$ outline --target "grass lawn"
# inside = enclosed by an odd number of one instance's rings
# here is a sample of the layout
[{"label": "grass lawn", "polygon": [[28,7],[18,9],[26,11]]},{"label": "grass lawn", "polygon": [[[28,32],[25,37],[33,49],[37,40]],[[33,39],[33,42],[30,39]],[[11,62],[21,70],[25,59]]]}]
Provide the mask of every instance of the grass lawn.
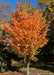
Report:
[{"label": "grass lawn", "polygon": [[[50,62],[46,63],[41,62],[39,63],[35,64],[37,63],[30,63],[30,68],[29,69],[30,73],[46,73],[49,75],[53,75],[54,73],[54,62]],[[17,70],[21,72],[26,72],[27,70],[27,68],[25,67],[20,67],[19,69],[19,67],[21,63],[19,61],[18,63],[14,62],[17,64],[15,64],[17,67]],[[17,66],[17,65],[18,65],[19,66]],[[21,64],[21,66],[22,66],[22,65]],[[32,66],[31,67],[31,65],[32,65]],[[50,74],[48,74],[48,73],[49,73]],[[35,75],[36,74],[34,74],[34,75]]]}]

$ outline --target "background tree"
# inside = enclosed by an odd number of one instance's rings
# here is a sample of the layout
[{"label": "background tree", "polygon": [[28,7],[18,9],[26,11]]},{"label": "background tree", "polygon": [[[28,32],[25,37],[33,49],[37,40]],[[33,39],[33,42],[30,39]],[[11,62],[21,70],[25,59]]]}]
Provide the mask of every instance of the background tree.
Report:
[{"label": "background tree", "polygon": [[[10,36],[12,39],[11,41],[9,38],[5,38],[7,39],[2,41],[9,43],[10,43],[10,48],[14,48],[16,50],[16,54],[19,56],[25,57],[24,58],[24,60],[27,60],[27,75],[29,75],[29,64],[30,60],[34,57],[35,54],[40,52],[39,49],[40,48],[47,44],[48,40],[49,39],[46,39],[47,34],[49,25],[49,23],[46,23],[45,17],[42,21],[42,12],[41,14],[39,9],[35,10],[34,8],[35,12],[33,12],[33,15],[30,11],[29,13],[27,12],[31,10],[26,9],[26,8],[21,6],[18,4],[17,8],[17,12],[11,16],[11,25],[10,25],[7,23],[5,23],[4,27],[10,35]],[[23,9],[22,11],[20,10]]]},{"label": "background tree", "polygon": [[[10,51],[8,51],[8,49],[6,48],[7,47],[7,44],[6,43],[2,42],[3,39],[6,39],[4,37],[6,35],[6,30],[4,30],[4,28],[2,27],[4,23],[4,21],[10,23],[10,20],[9,21],[11,15],[12,15],[12,6],[7,1],[5,4],[4,2],[0,2],[0,72],[6,72],[6,71],[9,71],[11,67],[11,61],[10,61],[12,56]],[[8,56],[11,55],[11,57]],[[7,19],[8,16],[8,19]],[[12,52],[13,53],[13,51]],[[8,55],[8,54],[10,54]],[[5,19],[4,18],[5,18]],[[3,24],[2,23],[3,23]],[[9,65],[9,66],[8,66]]]},{"label": "background tree", "polygon": [[[0,22],[2,20],[3,22],[4,18],[8,17],[8,20],[5,21],[10,22],[10,20],[9,20],[12,13],[12,5],[11,7],[10,3],[6,2],[5,4],[2,0],[0,3]],[[0,27],[0,31],[2,34],[1,33],[2,37],[1,38],[6,34],[5,30]],[[0,26],[1,26],[1,25],[0,24]]]},{"label": "background tree", "polygon": [[[13,8],[10,4],[9,2],[4,3],[2,0],[0,3],[0,21],[6,17],[8,17],[8,19],[6,21],[10,23],[10,16],[14,13],[14,9]],[[5,35],[5,30],[2,30],[2,35]]]},{"label": "background tree", "polygon": [[8,16],[10,17],[11,15],[11,10],[12,12],[11,8],[12,10],[10,3],[6,2],[7,3],[1,2],[0,3],[0,20]]},{"label": "background tree", "polygon": [[[50,40],[48,44],[46,44],[48,45],[43,48],[44,50],[43,51],[43,55],[49,54],[48,55],[52,53],[53,55],[54,53],[54,44],[53,46],[54,40],[54,0],[39,0],[39,4],[43,12],[43,16],[47,15],[46,16],[47,21],[51,20],[49,21],[51,21],[49,29],[50,29],[50,33],[49,31],[48,36]],[[50,56],[52,57],[52,55]],[[45,9],[44,10],[44,8],[45,8]],[[42,57],[43,57],[43,56],[42,55]],[[53,58],[51,58],[51,59],[52,59]]]}]

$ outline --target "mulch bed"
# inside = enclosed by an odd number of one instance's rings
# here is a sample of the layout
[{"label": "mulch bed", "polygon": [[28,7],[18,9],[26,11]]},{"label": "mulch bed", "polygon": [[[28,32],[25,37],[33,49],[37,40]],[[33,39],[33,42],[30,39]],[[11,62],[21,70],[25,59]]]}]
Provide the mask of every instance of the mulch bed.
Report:
[{"label": "mulch bed", "polygon": [[[10,71],[8,72],[0,73],[0,75],[26,75],[26,71],[18,71],[20,72],[14,71],[15,72]],[[48,71],[30,71],[30,75],[53,75],[53,73]]]},{"label": "mulch bed", "polygon": [[22,72],[18,71],[20,72],[14,71],[15,72],[10,71],[8,72],[0,73],[0,75],[26,75],[26,72]]}]

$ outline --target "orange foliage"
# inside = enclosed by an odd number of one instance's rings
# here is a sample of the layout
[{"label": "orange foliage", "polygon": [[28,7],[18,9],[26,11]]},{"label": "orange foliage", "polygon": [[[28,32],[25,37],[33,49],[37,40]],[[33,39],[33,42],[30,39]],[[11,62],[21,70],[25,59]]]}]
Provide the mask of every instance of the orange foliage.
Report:
[{"label": "orange foliage", "polygon": [[40,47],[41,48],[45,45],[47,44],[48,40],[49,39],[46,39],[47,34],[49,25],[49,23],[46,23],[45,17],[42,21],[42,12],[41,14],[39,9],[35,10],[36,11],[32,13],[34,14],[26,12],[29,10],[24,7],[23,8],[22,12],[21,9],[22,7],[19,5],[18,4],[17,11],[17,12],[11,16],[11,24],[10,26],[7,22],[4,26],[4,27],[10,35],[11,38],[12,36],[13,40],[7,39],[6,38],[6,42],[10,43],[11,44],[11,48],[15,47],[14,48],[16,49],[16,53],[20,56],[23,56],[25,58],[28,56],[32,57],[37,53],[35,52],[40,53],[37,51]]}]

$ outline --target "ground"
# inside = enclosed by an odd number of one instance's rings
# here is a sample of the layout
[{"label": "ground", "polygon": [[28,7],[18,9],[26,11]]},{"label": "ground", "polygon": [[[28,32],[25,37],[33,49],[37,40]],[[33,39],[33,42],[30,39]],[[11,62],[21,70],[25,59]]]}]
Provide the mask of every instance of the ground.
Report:
[{"label": "ground", "polygon": [[[54,75],[53,72],[51,72],[47,70],[43,70],[32,68],[30,68],[30,75]],[[26,68],[22,68],[22,70],[20,71],[16,71],[12,72],[12,71],[1,73],[0,74],[1,75],[26,75]]]}]

